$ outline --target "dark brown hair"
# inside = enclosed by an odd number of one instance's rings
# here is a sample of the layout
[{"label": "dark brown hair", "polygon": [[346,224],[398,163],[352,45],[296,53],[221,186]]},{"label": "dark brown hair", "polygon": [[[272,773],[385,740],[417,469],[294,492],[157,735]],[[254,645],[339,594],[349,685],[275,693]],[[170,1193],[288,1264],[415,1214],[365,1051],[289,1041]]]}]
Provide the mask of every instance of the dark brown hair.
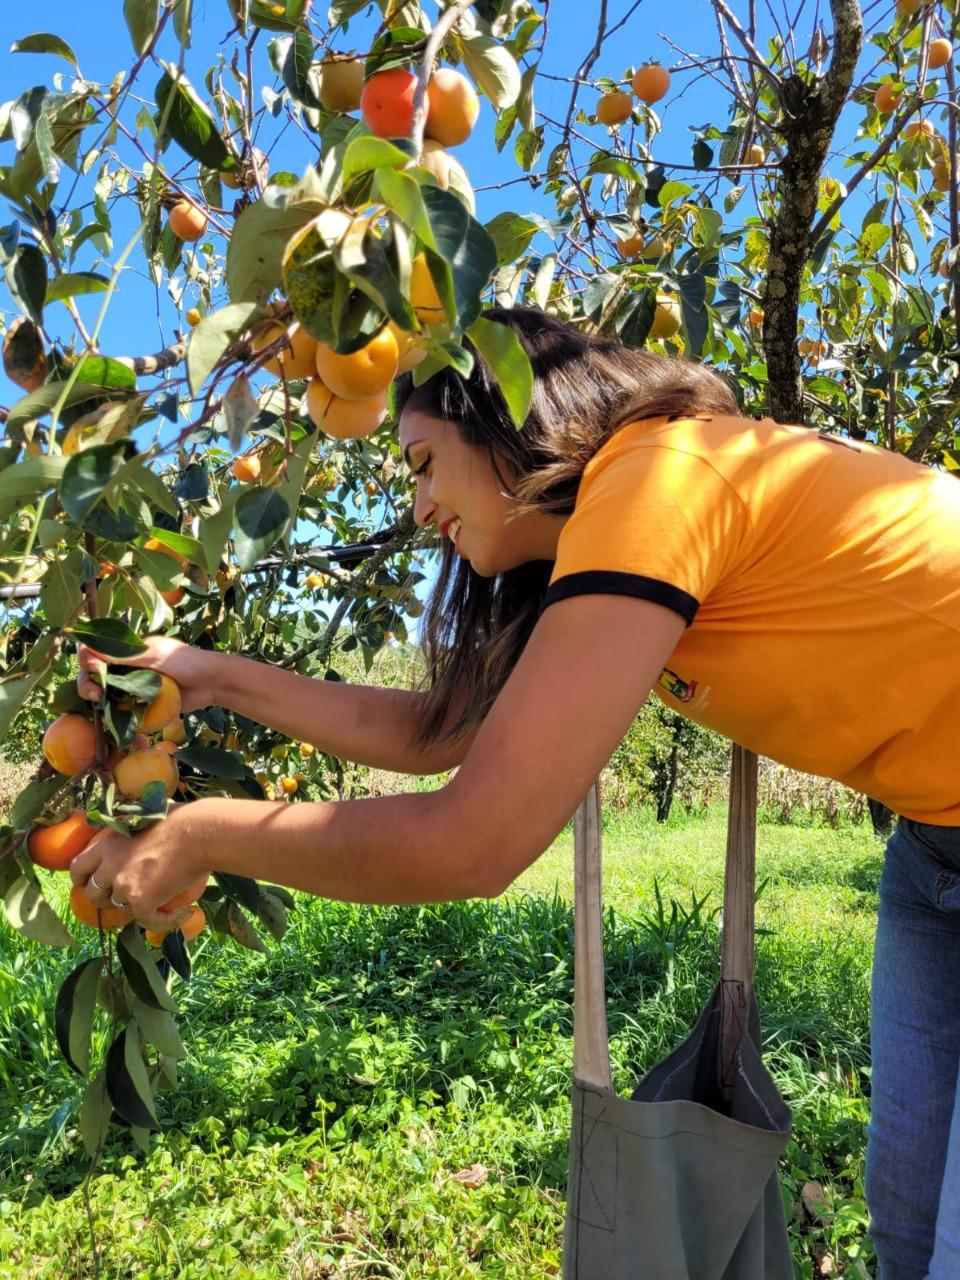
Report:
[{"label": "dark brown hair", "polygon": [[[660,416],[686,416],[699,413],[736,414],[739,410],[731,389],[719,375],[692,361],[661,356],[584,332],[536,308],[488,308],[485,317],[511,327],[529,356],[534,374],[533,404],[521,430],[516,429],[490,368],[474,350],[474,367],[468,378],[447,367],[416,388],[409,373],[396,382],[396,418],[406,407],[455,425],[461,440],[486,452],[500,481],[518,504],[516,510],[571,514],[584,466],[612,434],[631,421]],[[426,662],[416,743],[422,747],[457,740],[483,720],[521,654],[537,620],[553,565],[550,561],[531,562],[488,578],[482,576],[443,538],[439,576],[421,621],[421,642]],[[509,482],[501,474],[497,454],[511,470]]]}]

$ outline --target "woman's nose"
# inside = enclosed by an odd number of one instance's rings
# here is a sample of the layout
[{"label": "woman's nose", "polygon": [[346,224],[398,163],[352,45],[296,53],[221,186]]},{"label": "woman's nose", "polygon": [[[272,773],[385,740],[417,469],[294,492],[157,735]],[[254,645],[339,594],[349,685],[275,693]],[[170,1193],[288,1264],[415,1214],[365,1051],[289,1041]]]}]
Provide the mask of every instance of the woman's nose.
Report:
[{"label": "woman's nose", "polygon": [[414,518],[415,524],[419,527],[425,527],[429,522],[429,518],[434,513],[436,509],[435,505],[428,494],[422,492],[417,495],[414,507]]}]

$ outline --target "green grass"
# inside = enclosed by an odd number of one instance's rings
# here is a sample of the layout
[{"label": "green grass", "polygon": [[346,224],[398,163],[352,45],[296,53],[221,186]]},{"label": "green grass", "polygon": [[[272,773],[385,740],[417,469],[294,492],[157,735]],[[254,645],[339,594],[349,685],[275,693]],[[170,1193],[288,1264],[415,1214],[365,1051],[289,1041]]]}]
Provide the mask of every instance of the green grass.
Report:
[{"label": "green grass", "polygon": [[[529,1280],[559,1275],[571,1059],[572,842],[566,834],[500,900],[423,908],[371,909],[305,899],[283,944],[262,957],[205,941],[195,948],[195,977],[175,986],[189,1058],[181,1065],[178,1089],[158,1096],[164,1127],[145,1158],[117,1128],[89,1191],[105,1277],[309,1279],[364,1276],[435,1280],[477,1275]],[[841,1275],[871,1275],[862,1187],[868,1053],[868,974],[881,846],[867,827],[839,830],[759,827],[758,878],[769,877],[758,903],[757,975],[769,1066],[794,1109],[795,1129],[781,1169],[799,1278],[812,1278],[818,1253],[831,1252]],[[717,809],[702,819],[614,826],[605,833],[607,988],[615,1083],[622,1090],[684,1035],[716,977],[725,816]],[[57,1056],[51,1020],[56,989],[79,958],[43,949],[4,928],[0,943],[0,1276],[26,1280],[94,1275],[81,1191],[87,1162],[76,1134],[77,1080]],[[815,1221],[800,1204],[808,1180],[823,1185],[830,1211]],[[484,1185],[467,1188],[450,1175],[479,1162],[487,1170]],[[670,898],[691,914],[684,928],[670,924]],[[665,918],[657,918],[655,877],[665,900]],[[691,913],[691,893],[710,900]]]}]

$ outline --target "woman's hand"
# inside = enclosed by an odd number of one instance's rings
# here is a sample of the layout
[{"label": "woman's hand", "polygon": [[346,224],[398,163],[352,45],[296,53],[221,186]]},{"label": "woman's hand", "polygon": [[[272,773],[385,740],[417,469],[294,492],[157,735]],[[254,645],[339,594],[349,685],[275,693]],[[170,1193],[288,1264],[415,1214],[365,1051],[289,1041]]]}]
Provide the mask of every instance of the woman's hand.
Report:
[{"label": "woman's hand", "polygon": [[205,800],[190,803],[171,806],[165,819],[151,824],[134,836],[127,837],[109,830],[74,858],[70,866],[70,875],[74,884],[82,885],[91,903],[99,908],[120,904],[127,906],[138,923],[148,928],[166,930],[177,927],[191,914],[192,904],[172,913],[158,911],[160,907],[213,870],[213,851],[217,844],[216,819]]},{"label": "woman's hand", "polygon": [[78,657],[80,672],[78,679],[78,691],[81,697],[96,702],[102,698],[102,686],[95,677],[101,674],[107,662],[154,670],[174,680],[179,687],[184,712],[215,704],[218,700],[214,679],[218,654],[200,649],[173,638],[162,636],[145,637],[146,650],[142,653],[128,658],[109,658],[84,645],[79,646]]}]

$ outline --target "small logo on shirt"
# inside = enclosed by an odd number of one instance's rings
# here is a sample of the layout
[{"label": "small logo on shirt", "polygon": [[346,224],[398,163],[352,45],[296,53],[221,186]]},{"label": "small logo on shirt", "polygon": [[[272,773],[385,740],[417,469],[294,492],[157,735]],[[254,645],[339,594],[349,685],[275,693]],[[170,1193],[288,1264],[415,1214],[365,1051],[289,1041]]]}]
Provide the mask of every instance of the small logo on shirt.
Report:
[{"label": "small logo on shirt", "polygon": [[664,668],[657,681],[658,685],[675,697],[679,701],[685,703],[692,701],[696,693],[698,681],[694,680],[689,682],[685,681],[670,669]]}]

